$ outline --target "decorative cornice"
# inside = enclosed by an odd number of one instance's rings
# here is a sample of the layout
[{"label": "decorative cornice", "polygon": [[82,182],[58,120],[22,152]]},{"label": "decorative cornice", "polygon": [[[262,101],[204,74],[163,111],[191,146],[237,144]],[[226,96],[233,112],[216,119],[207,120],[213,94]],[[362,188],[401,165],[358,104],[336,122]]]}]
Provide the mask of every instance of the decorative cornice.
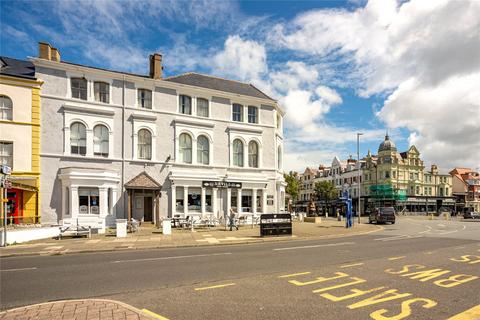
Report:
[{"label": "decorative cornice", "polygon": [[106,116],[113,117],[115,113],[113,110],[109,109],[102,108],[102,109],[98,108],[94,108],[87,106],[79,106],[67,104],[66,103],[63,107],[64,114],[66,110],[67,111],[71,113],[82,114],[93,114]]}]

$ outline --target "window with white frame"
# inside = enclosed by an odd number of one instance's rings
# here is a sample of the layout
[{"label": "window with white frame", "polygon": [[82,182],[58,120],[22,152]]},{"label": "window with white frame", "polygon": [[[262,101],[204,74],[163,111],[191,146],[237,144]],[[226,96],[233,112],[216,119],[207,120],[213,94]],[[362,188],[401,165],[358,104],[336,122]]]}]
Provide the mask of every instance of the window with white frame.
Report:
[{"label": "window with white frame", "polygon": [[94,93],[95,101],[104,103],[108,103],[110,102],[109,98],[110,92],[109,84],[105,82],[94,82]]},{"label": "window with white frame", "polygon": [[192,139],[190,135],[186,133],[182,133],[179,137],[179,158],[180,162],[185,163],[192,163]]},{"label": "window with white frame", "polygon": [[209,142],[208,138],[203,135],[200,135],[197,139],[197,161],[198,163],[208,165],[209,163]]},{"label": "window with white frame", "polygon": [[104,125],[97,125],[94,127],[93,134],[94,132],[93,143],[94,155],[97,156],[108,157],[109,153],[109,132],[108,128]]},{"label": "window with white frame", "polygon": [[243,122],[243,105],[237,104],[233,104],[232,109],[232,120],[235,121],[239,122]]},{"label": "window with white frame", "polygon": [[79,187],[78,191],[79,199],[79,214],[99,214],[99,208],[100,204],[99,197],[99,188],[91,188]]},{"label": "window with white frame", "polygon": [[0,95],[0,119],[3,120],[13,120],[13,105],[12,101],[8,96],[4,95]]},{"label": "window with white frame", "polygon": [[184,187],[176,187],[176,189],[175,210],[177,212],[184,212]]},{"label": "window with white frame", "polygon": [[192,114],[191,97],[186,95],[180,95],[179,98],[179,112],[183,114],[187,114],[190,115]]},{"label": "window with white frame", "polygon": [[204,117],[209,117],[209,103],[207,99],[199,98],[197,98],[197,116]]},{"label": "window with white frame", "polygon": [[87,100],[87,80],[84,78],[71,78],[71,97],[83,100]]},{"label": "window with white frame", "polygon": [[137,155],[139,159],[143,159],[150,160],[152,157],[152,136],[149,130],[145,129],[139,129],[138,134]]},{"label": "window with white frame", "polygon": [[259,168],[258,167],[258,146],[257,142],[253,141],[250,141],[248,147],[248,155],[249,167]]},{"label": "window with white frame", "polygon": [[13,168],[13,144],[12,142],[0,141],[0,165],[5,165],[11,167],[9,168]]},{"label": "window with white frame", "polygon": [[86,155],[86,128],[84,124],[79,122],[75,122],[71,124],[70,129],[70,150],[71,154],[76,155]]},{"label": "window with white frame", "polygon": [[198,212],[201,211],[201,188],[194,188],[190,187],[188,190],[188,197],[187,201],[188,207],[188,211],[194,211]]},{"label": "window with white frame", "polygon": [[239,139],[235,139],[233,142],[233,165],[235,166],[242,167],[244,166],[243,155],[243,142]]},{"label": "window with white frame", "polygon": [[138,89],[137,92],[137,103],[139,108],[150,109],[152,109],[152,91],[147,89]]},{"label": "window with white frame", "polygon": [[251,123],[258,123],[258,108],[254,106],[248,106],[248,122]]}]

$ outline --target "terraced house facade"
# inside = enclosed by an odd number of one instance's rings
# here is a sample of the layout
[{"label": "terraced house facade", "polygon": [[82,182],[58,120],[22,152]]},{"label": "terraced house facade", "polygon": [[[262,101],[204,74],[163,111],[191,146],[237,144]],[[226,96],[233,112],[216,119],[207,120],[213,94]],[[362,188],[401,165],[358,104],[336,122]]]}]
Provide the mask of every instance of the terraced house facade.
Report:
[{"label": "terraced house facade", "polygon": [[41,215],[39,194],[40,180],[40,91],[42,82],[36,79],[34,66],[31,62],[4,57],[0,57],[0,165],[6,165],[12,168],[12,174],[10,178],[13,187],[7,190],[7,223],[12,224],[28,224],[40,222]]},{"label": "terraced house facade", "polygon": [[150,75],[124,73],[61,61],[59,51],[45,43],[39,43],[39,57],[32,60],[36,67],[37,77],[45,82],[42,93],[42,139],[47,142],[42,145],[42,209],[45,221],[96,226],[102,230],[117,218],[134,218],[139,220],[157,222],[163,217],[184,216],[200,217],[205,215],[224,216],[232,209],[248,217],[262,213],[283,211],[285,194],[282,164],[283,152],[283,134],[282,125],[284,113],[277,102],[249,84],[193,73],[163,78],[162,56],[158,54],[150,55]]}]

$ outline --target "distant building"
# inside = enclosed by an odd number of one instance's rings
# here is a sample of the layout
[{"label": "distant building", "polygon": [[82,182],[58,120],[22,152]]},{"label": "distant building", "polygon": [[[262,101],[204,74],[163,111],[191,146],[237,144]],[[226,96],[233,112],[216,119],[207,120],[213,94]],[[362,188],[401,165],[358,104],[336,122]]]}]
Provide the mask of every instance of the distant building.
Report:
[{"label": "distant building", "polygon": [[468,168],[456,168],[449,173],[452,177],[453,194],[457,199],[457,205],[460,210],[464,208],[471,208],[475,211],[480,212],[480,174]]},{"label": "distant building", "polygon": [[40,216],[40,201],[39,197],[40,177],[40,90],[42,82],[36,79],[34,66],[31,62],[4,57],[0,57],[0,165],[7,165],[12,168],[11,182],[13,188],[8,189],[7,198],[7,211],[8,223],[14,224],[39,222]]}]

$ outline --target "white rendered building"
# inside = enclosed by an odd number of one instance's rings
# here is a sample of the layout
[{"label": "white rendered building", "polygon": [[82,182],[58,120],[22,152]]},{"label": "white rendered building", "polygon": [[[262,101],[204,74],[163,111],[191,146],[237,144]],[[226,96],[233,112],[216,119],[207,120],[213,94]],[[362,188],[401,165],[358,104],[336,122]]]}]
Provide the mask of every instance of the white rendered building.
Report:
[{"label": "white rendered building", "polygon": [[114,222],[115,218],[134,218],[145,221],[158,222],[162,217],[185,216],[199,217],[209,215],[223,217],[232,208],[240,214],[247,216],[284,211],[285,185],[282,166],[283,150],[283,137],[282,122],[284,113],[277,102],[249,84],[193,73],[166,78],[162,77],[161,55],[155,54],[150,57],[150,75],[146,76],[119,72],[60,61],[59,52],[48,44],[39,43],[39,58],[31,59],[36,67],[36,77],[44,82],[41,95],[42,109],[41,189],[43,222],[88,225],[101,228]]}]

